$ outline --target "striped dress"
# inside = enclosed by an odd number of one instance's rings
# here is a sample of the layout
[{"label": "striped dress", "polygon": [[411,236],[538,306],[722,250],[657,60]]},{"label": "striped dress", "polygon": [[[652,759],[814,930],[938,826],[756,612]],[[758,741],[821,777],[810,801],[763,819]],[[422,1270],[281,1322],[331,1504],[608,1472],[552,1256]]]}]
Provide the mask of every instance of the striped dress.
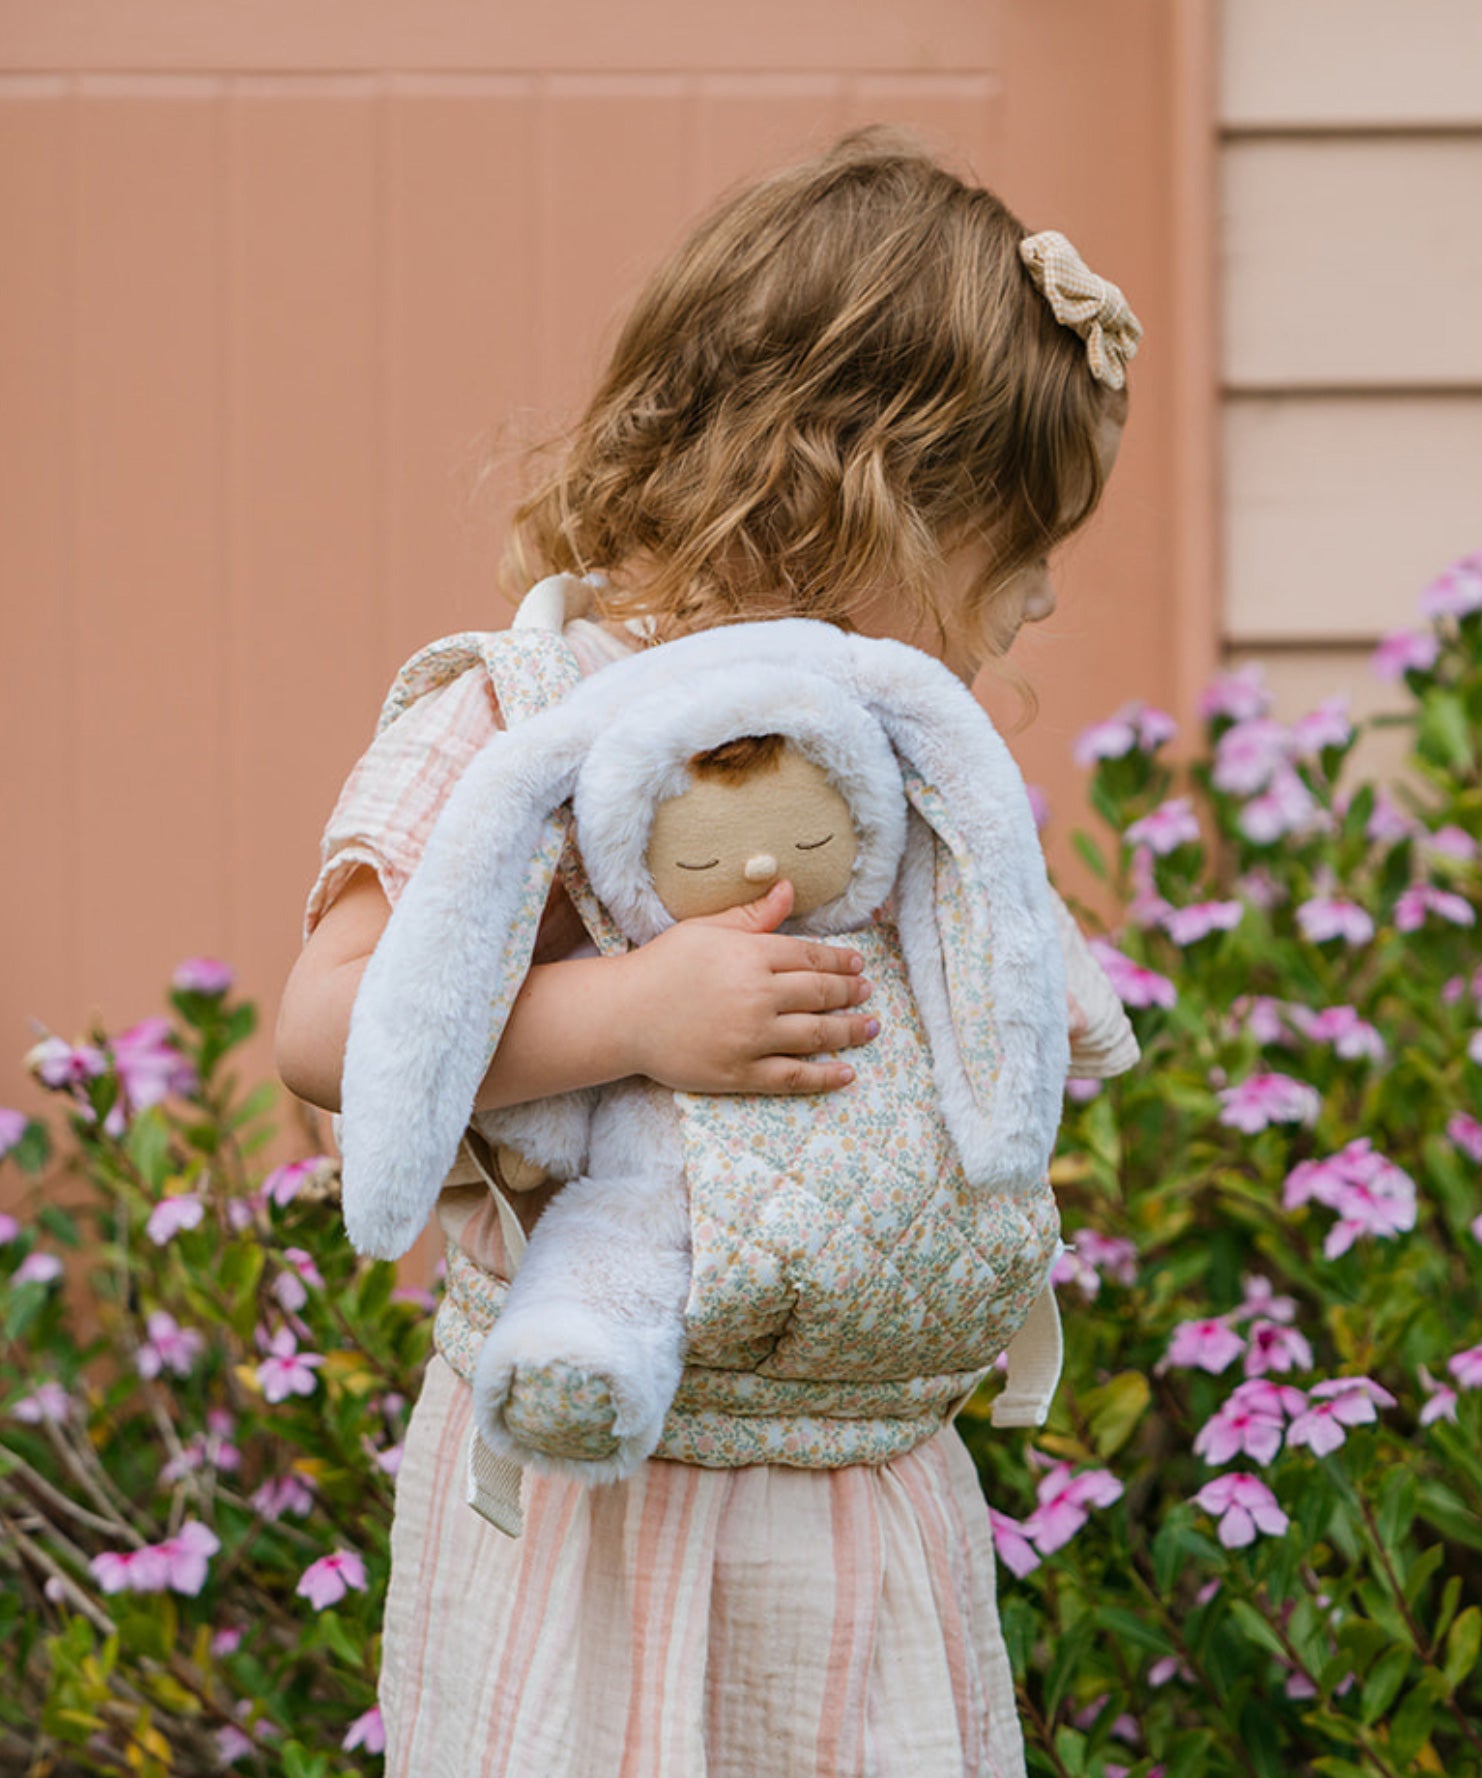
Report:
[{"label": "striped dress", "polygon": [[[407,1434],[397,1486],[380,1692],[390,1778],[1024,1778],[1024,1756],[995,1600],[995,1560],[988,1517],[972,1462],[953,1428],[884,1466],[812,1471],[764,1465],[725,1471],[652,1460],[628,1482],[597,1488],[526,1474],[524,1536],[508,1539],[464,1504],[472,1392],[434,1355]],[[323,839],[323,865],[306,913],[307,933],[359,865],[373,869],[393,904],[415,866],[439,808],[474,754],[500,725],[481,667],[424,696],[377,738],[348,778]],[[452,1203],[439,1213],[469,1259],[500,1276],[504,1258],[494,1204]],[[564,632],[585,672],[621,656],[627,645],[598,624],[577,619]]]}]

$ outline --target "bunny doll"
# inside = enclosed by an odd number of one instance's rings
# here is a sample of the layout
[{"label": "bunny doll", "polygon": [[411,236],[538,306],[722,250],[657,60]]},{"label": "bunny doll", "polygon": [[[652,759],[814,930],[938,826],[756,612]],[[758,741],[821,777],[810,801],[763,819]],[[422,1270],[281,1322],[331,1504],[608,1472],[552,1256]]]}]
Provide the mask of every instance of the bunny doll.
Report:
[{"label": "bunny doll", "polygon": [[[879,1460],[933,1429],[912,1416],[966,1394],[1032,1315],[1054,1314],[1045,1279],[1061,1245],[1047,1175],[1068,1061],[1064,968],[1043,861],[1021,777],[983,710],[952,674],[918,650],[799,618],[695,633],[611,666],[489,744],[457,785],[365,973],[353,1015],[343,1080],[344,1206],[349,1235],[361,1251],[395,1257],[410,1247],[432,1208],[531,956],[536,927],[572,821],[585,873],[576,902],[602,949],[645,943],[674,920],[748,901],[785,874],[796,886],[790,929],[863,948],[882,1028],[846,1090],[818,1097],[698,1096],[635,1079],[477,1117],[480,1128],[567,1183],[542,1216],[473,1371],[475,1424],[486,1444],[514,1459],[595,1482],[626,1476],[652,1453],[721,1464],[748,1459],[734,1428],[756,1438],[755,1458],[788,1461],[789,1427],[824,1416],[849,1424],[896,1427],[871,1453]],[[1001,1422],[1043,1418],[1045,1376],[1010,1404]]]}]

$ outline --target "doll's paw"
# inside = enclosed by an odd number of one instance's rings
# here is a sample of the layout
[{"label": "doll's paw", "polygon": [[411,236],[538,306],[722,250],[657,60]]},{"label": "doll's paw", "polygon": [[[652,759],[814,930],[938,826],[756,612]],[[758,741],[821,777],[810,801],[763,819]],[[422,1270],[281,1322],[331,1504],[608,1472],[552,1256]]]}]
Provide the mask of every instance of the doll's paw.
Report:
[{"label": "doll's paw", "polygon": [[505,1431],[520,1445],[544,1457],[571,1462],[604,1462],[618,1454],[620,1442],[615,1429],[616,1409],[611,1389],[604,1378],[567,1363],[554,1362],[541,1365],[521,1365],[512,1375],[502,1413]]}]

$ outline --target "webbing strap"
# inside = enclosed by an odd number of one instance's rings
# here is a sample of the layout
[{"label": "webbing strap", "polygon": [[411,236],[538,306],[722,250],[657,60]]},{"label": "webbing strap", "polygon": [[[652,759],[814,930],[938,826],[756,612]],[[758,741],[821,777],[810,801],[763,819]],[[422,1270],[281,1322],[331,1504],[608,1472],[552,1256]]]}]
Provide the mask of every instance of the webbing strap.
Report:
[{"label": "webbing strap", "polygon": [[[511,1459],[494,1452],[482,1441],[476,1427],[470,1427],[465,1500],[478,1514],[505,1534],[515,1538],[522,1534],[521,1467]],[[527,1237],[506,1191],[484,1162],[466,1133],[460,1148],[491,1193],[498,1212],[508,1272],[511,1280],[517,1271],[527,1244]]]},{"label": "webbing strap", "polygon": [[1027,1319],[1006,1349],[1008,1372],[1005,1388],[993,1402],[991,1420],[995,1427],[1043,1426],[1063,1367],[1063,1339],[1058,1306],[1053,1285],[1048,1282],[1032,1306]]}]

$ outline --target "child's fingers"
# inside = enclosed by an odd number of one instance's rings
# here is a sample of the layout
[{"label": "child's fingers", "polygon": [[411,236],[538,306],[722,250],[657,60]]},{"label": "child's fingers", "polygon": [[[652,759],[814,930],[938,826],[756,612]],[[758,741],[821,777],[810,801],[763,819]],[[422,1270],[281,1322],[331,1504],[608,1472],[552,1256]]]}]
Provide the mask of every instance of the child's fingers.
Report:
[{"label": "child's fingers", "polygon": [[824,974],[796,969],[776,975],[773,983],[776,1011],[780,1014],[833,1012],[862,1003],[871,994],[871,985],[864,977],[856,975]]},{"label": "child's fingers", "polygon": [[869,1042],[877,1035],[880,1027],[878,1020],[862,1015],[849,1016],[796,1014],[779,1017],[769,1031],[768,1040],[780,1056],[810,1056],[856,1046]]},{"label": "child's fingers", "polygon": [[776,1056],[762,1059],[754,1067],[743,1091],[764,1094],[798,1095],[823,1093],[847,1086],[854,1079],[854,1068],[845,1062],[814,1062],[795,1057]]},{"label": "child's fingers", "polygon": [[771,969],[776,973],[793,972],[812,972],[825,974],[858,975],[863,971],[864,961],[862,955],[846,946],[835,946],[816,941],[784,935],[768,937],[764,954]]}]

